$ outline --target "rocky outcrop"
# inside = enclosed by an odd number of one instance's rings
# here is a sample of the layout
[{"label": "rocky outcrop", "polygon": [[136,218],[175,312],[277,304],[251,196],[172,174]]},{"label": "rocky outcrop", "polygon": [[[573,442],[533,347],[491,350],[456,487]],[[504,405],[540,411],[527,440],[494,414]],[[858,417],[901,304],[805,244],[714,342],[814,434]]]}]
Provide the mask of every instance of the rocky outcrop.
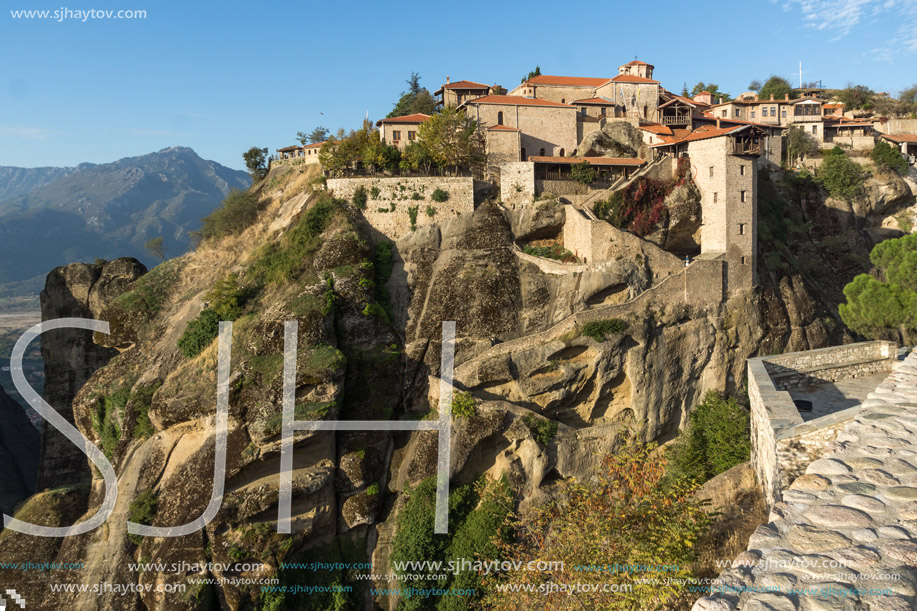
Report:
[{"label": "rocky outcrop", "polygon": [[577,149],[576,155],[580,157],[589,156],[601,156],[623,158],[636,158],[644,145],[642,134],[638,129],[628,122],[609,120],[602,128],[585,136]]},{"label": "rocky outcrop", "polygon": [[[129,287],[147,269],[134,258],[123,258],[107,262],[91,264],[77,263],[54,269],[47,277],[45,288],[41,294],[42,320],[47,321],[62,318],[99,318],[104,308]],[[74,422],[72,402],[77,392],[95,371],[107,363],[118,352],[93,343],[92,332],[72,329],[47,331],[41,337],[45,374],[44,399],[70,422]],[[54,428],[47,426],[43,436],[37,490],[89,481],[89,472],[85,455]]]},{"label": "rocky outcrop", "polygon": [[39,433],[29,420],[21,406],[7,395],[0,387],[0,511],[7,515],[12,515],[16,506],[34,492],[37,479],[40,439]]}]

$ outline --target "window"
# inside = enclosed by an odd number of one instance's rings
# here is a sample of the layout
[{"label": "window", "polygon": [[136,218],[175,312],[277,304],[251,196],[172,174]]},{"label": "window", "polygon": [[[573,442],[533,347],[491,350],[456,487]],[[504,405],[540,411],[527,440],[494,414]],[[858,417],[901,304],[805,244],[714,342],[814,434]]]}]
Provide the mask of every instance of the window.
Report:
[{"label": "window", "polygon": [[739,226],[739,235],[745,235],[746,231],[746,224],[742,223],[740,223]]},{"label": "window", "polygon": [[788,111],[784,110],[782,112],[782,118],[786,118],[787,116],[787,112]]},{"label": "window", "polygon": [[747,200],[747,193],[744,189],[740,192],[740,196],[741,202],[746,202]]},{"label": "window", "polygon": [[561,101],[562,104],[565,104],[565,99],[562,98]]},{"label": "window", "polygon": [[718,194],[719,193],[715,192],[713,194],[713,201],[715,204],[718,200]]},{"label": "window", "polygon": [[580,110],[580,114],[584,117],[587,116],[587,109],[586,107],[582,107]]},{"label": "window", "polygon": [[712,177],[714,176],[714,166],[709,166],[709,176]]},{"label": "window", "polygon": [[747,258],[746,256],[742,256],[741,259],[741,264],[743,265],[747,265]]},{"label": "window", "polygon": [[605,107],[601,107],[600,110],[600,116],[606,116],[606,109]]},{"label": "window", "polygon": [[817,127],[818,126],[814,125],[812,127],[812,134],[817,134]]},{"label": "window", "polygon": [[[768,108],[766,107],[762,107],[762,117],[767,117],[768,115]],[[754,114],[751,115],[754,116]]]},{"label": "window", "polygon": [[735,117],[739,117],[742,116],[742,109],[738,108],[736,108],[734,112],[735,112]]},{"label": "window", "polygon": [[[777,107],[771,107],[771,116],[777,117]],[[785,117],[785,112],[784,115]]]},{"label": "window", "polygon": [[527,149],[523,148],[521,150],[521,160],[523,161],[527,161],[527,157],[526,150]]},{"label": "window", "polygon": [[416,136],[416,132],[414,131],[408,131],[407,134],[408,141],[414,141]]},{"label": "window", "polygon": [[497,117],[497,125],[503,125],[504,123],[504,116],[502,111],[499,111]]},{"label": "window", "polygon": [[401,135],[401,134],[400,130],[393,130],[392,135],[392,140],[395,141],[400,141]]},{"label": "window", "polygon": [[753,110],[751,110],[749,114],[750,114],[750,118],[754,119],[756,116],[756,112]]},{"label": "window", "polygon": [[565,151],[562,147],[559,152],[559,156],[564,157],[565,155]]},{"label": "window", "polygon": [[728,116],[728,111],[729,110],[725,109],[721,111],[721,116],[725,118]]},{"label": "window", "polygon": [[739,168],[739,174],[742,176],[746,175],[745,174],[745,167],[744,165],[740,165]]},{"label": "window", "polygon": [[546,149],[542,148],[540,150],[540,155],[543,156],[545,155],[545,150]]}]

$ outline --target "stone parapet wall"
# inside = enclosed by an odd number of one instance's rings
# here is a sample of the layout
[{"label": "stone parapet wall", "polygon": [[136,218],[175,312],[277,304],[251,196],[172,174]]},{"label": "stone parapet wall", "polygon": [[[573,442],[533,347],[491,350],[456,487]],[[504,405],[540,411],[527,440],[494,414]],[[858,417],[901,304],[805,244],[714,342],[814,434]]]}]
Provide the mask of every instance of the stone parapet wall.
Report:
[{"label": "stone parapet wall", "polygon": [[530,203],[534,200],[535,194],[534,162],[511,162],[500,165],[500,194],[502,203],[509,208],[514,208],[518,205]]},{"label": "stone parapet wall", "polygon": [[787,389],[818,382],[831,382],[874,374],[891,370],[897,358],[895,343],[875,341],[752,359],[748,360],[748,388],[751,412],[751,459],[768,506],[772,507],[782,499],[782,492],[805,467],[819,456],[836,435],[839,426],[857,415],[857,408],[848,409],[807,422],[803,421]]},{"label": "stone parapet wall", "polygon": [[[366,208],[361,212],[369,225],[387,239],[394,241],[412,232],[410,208],[417,206],[416,228],[441,222],[455,216],[473,213],[475,181],[472,177],[434,177],[380,177],[332,178],[327,180],[327,188],[337,197],[350,201],[355,191],[362,186],[367,192]],[[436,188],[448,193],[448,199],[444,202],[434,202],[431,197]],[[371,194],[374,187],[379,191],[375,199]],[[432,216],[428,214],[428,207],[434,211]]]},{"label": "stone parapet wall", "polygon": [[[710,586],[715,593],[696,601],[693,611],[720,611],[774,609],[812,610],[847,609],[902,611],[914,608],[917,558],[917,467],[914,459],[917,441],[917,352],[896,363],[891,373],[859,407],[825,416],[836,420],[820,427],[814,420],[797,426],[797,444],[824,448],[820,457],[805,466],[804,474],[794,480],[771,509],[769,523],[759,526],[749,539],[747,548]],[[761,359],[749,360],[749,388],[753,404],[769,400],[764,366]],[[761,383],[753,387],[752,372]]]}]

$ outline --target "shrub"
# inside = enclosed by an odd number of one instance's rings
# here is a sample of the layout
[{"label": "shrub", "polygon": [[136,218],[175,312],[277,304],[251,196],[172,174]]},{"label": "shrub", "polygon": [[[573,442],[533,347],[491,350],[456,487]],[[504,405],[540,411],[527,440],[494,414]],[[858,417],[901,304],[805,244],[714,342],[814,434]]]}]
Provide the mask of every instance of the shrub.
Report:
[{"label": "shrub", "polygon": [[886,167],[902,175],[906,175],[908,170],[908,164],[906,159],[900,154],[899,150],[883,140],[879,140],[871,153],[871,158],[878,168]]},{"label": "shrub", "polygon": [[556,434],[558,429],[558,425],[556,421],[539,418],[533,414],[529,414],[524,417],[523,422],[527,426],[537,442],[543,446],[548,446]]},{"label": "shrub", "polygon": [[[665,461],[651,446],[643,446],[629,438],[625,446],[603,458],[593,478],[585,482],[564,481],[559,484],[554,501],[536,506],[510,522],[516,536],[512,542],[499,544],[503,559],[511,566],[525,567],[529,561],[548,559],[560,562],[564,568],[551,571],[510,570],[484,577],[485,608],[505,611],[520,609],[579,609],[568,590],[576,584],[595,584],[598,589],[586,598],[590,609],[616,610],[676,608],[670,604],[688,590],[691,574],[687,567],[695,558],[695,544],[709,523],[701,502],[692,494],[694,486],[684,481],[668,484],[664,481]],[[646,574],[622,572],[612,576],[606,571],[578,571],[574,568],[582,565],[609,566],[621,562],[635,564],[671,565],[665,581],[645,580]],[[612,578],[618,584],[630,586],[614,592],[604,592],[601,585]],[[567,585],[566,591],[544,590],[548,583]]]},{"label": "shrub", "polygon": [[248,191],[232,190],[223,201],[220,206],[202,220],[201,237],[205,240],[213,238],[221,238],[225,236],[240,233],[256,222],[262,204],[254,194]]},{"label": "shrub", "polygon": [[370,190],[370,195],[371,199],[375,200],[379,198],[380,193],[380,189],[376,186],[372,186]]},{"label": "shrub", "polygon": [[459,417],[470,417],[476,415],[476,401],[473,395],[469,392],[456,392],[452,401],[452,415]]},{"label": "shrub", "polygon": [[[131,503],[129,509],[129,520],[134,523],[146,525],[151,525],[158,509],[158,496],[151,489],[147,489],[135,498]],[[128,539],[135,545],[139,546],[145,537],[134,534],[128,534]]]},{"label": "shrub", "polygon": [[193,358],[199,354],[212,343],[214,339],[218,336],[219,330],[220,315],[212,309],[205,309],[194,319],[189,322],[178,342],[178,346],[185,358]]},{"label": "shrub", "polygon": [[372,483],[366,490],[366,491],[367,496],[374,496],[378,494],[380,489],[380,488],[378,483]]},{"label": "shrub", "polygon": [[182,266],[178,260],[172,260],[158,265],[136,281],[131,291],[120,295],[116,301],[117,305],[129,315],[136,315],[149,319],[155,316],[161,310],[180,274]]},{"label": "shrub", "polygon": [[702,482],[740,463],[748,460],[750,455],[750,420],[748,411],[730,397],[726,397],[716,391],[710,391],[691,413],[688,427],[679,437],[670,450],[669,472],[671,477],[696,480]]},{"label": "shrub", "polygon": [[642,237],[656,230],[664,220],[667,212],[665,198],[674,186],[674,182],[662,181],[643,176],[637,179],[626,188],[611,195],[608,200],[597,203],[593,209],[597,217],[607,221],[616,227],[632,232]]},{"label": "shrub", "polygon": [[410,225],[411,231],[416,230],[419,207],[417,206],[412,206],[408,208],[408,213],[410,221]]},{"label": "shrub", "polygon": [[575,255],[558,244],[552,244],[549,246],[543,246],[523,245],[523,251],[525,254],[558,260],[565,263],[578,262],[578,258]]},{"label": "shrub", "polygon": [[622,333],[627,330],[628,325],[624,320],[613,318],[590,322],[583,325],[579,333],[584,336],[589,337],[598,342],[602,342],[606,340],[606,336]]},{"label": "shrub", "polygon": [[435,202],[440,203],[447,201],[449,198],[448,192],[440,188],[436,188],[431,195],[431,200]]},{"label": "shrub", "polygon": [[587,185],[591,184],[597,179],[597,173],[594,167],[587,161],[582,161],[571,165],[570,174],[571,179],[582,184]]},{"label": "shrub", "polygon": [[216,312],[224,320],[232,321],[238,318],[247,299],[247,292],[240,287],[236,276],[230,272],[219,278],[210,291],[206,294],[205,299],[210,303],[209,308]]},{"label": "shrub", "polygon": [[824,186],[832,196],[847,199],[854,198],[861,193],[864,180],[864,174],[860,166],[848,158],[844,152],[838,145],[824,153],[822,165],[819,169],[817,181]]},{"label": "shrub", "polygon": [[126,384],[112,390],[109,394],[100,394],[96,396],[95,408],[92,414],[92,425],[95,432],[99,435],[101,448],[106,457],[111,458],[121,438],[122,431],[117,421],[123,421],[124,410],[130,398],[130,385]]},{"label": "shrub", "polygon": [[425,212],[428,217],[434,217],[436,213],[436,209],[435,208],[431,206],[427,206]]},{"label": "shrub", "polygon": [[324,192],[319,194],[316,202],[302,215],[296,223],[282,238],[279,242],[273,242],[263,249],[252,268],[253,277],[256,284],[280,283],[293,280],[307,269],[311,269],[311,256],[320,246],[320,236],[344,203],[340,200],[335,199],[329,194]]},{"label": "shrub", "polygon": [[155,383],[137,388],[134,394],[132,404],[134,416],[134,424],[131,436],[135,439],[144,439],[148,438],[154,434],[155,430],[149,418],[149,411],[151,407],[153,395],[161,387],[162,383],[158,381]]},{"label": "shrub", "polygon": [[360,184],[355,190],[352,196],[352,202],[358,209],[362,210],[366,210],[367,200],[367,192],[364,186]]}]

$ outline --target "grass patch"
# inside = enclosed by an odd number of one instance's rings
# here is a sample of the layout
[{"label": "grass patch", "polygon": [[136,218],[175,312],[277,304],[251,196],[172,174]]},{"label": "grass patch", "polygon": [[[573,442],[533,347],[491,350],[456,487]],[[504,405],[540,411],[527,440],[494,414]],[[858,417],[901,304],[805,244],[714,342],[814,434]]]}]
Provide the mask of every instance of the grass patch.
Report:
[{"label": "grass patch", "polygon": [[202,220],[202,227],[200,233],[203,240],[217,238],[240,233],[255,223],[264,204],[250,191],[232,190],[223,201],[220,206]]},{"label": "grass patch", "polygon": [[123,421],[124,410],[131,396],[130,385],[126,384],[113,390],[108,394],[101,394],[96,396],[96,402],[92,417],[92,425],[94,430],[99,436],[102,449],[107,458],[111,459],[115,449],[121,438],[121,429],[117,421]]},{"label": "grass patch", "polygon": [[590,322],[583,325],[580,330],[580,334],[599,342],[605,341],[607,336],[623,333],[628,328],[628,324],[623,320],[616,318]]},{"label": "grass patch", "polygon": [[476,415],[476,401],[473,395],[469,392],[456,392],[452,401],[452,412],[454,416],[461,417],[468,417]]},{"label": "grass patch", "polygon": [[578,262],[578,258],[571,252],[565,249],[560,245],[555,243],[547,246],[529,245],[523,246],[523,252],[530,255],[557,260],[566,263]]},{"label": "grass patch", "polygon": [[149,418],[149,411],[151,407],[153,395],[161,386],[163,382],[157,380],[153,384],[141,387],[137,389],[133,396],[134,423],[132,433],[133,439],[147,439],[156,432]]},{"label": "grass patch", "polygon": [[136,281],[131,291],[120,295],[115,302],[128,316],[136,315],[148,320],[155,316],[161,310],[165,303],[178,279],[183,266],[178,260],[171,260],[163,263],[151,270]]}]

